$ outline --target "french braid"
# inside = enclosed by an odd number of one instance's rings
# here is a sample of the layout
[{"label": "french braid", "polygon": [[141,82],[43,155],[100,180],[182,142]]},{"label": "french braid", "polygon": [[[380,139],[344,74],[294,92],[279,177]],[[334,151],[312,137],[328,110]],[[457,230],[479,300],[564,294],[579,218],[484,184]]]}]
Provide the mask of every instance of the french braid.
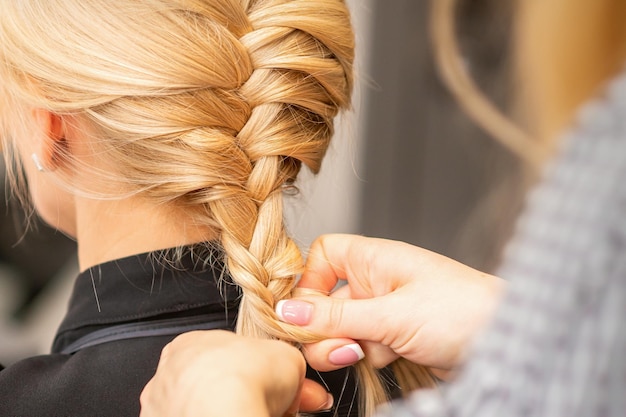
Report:
[{"label": "french braid", "polygon": [[221,242],[227,254],[230,273],[244,291],[238,322],[238,331],[248,335],[294,339],[293,331],[275,320],[274,306],[277,301],[290,295],[296,274],[303,268],[301,256],[294,242],[287,236],[283,222],[282,188],[294,180],[302,163],[317,173],[333,132],[333,119],[339,109],[349,106],[351,89],[352,35],[348,25],[335,25],[339,32],[331,30],[330,22],[348,21],[347,9],[337,0],[303,1],[247,1],[246,10],[251,30],[239,39],[249,55],[254,70],[239,91],[252,110],[246,123],[235,137],[234,141],[250,160],[250,171],[246,183],[229,199],[216,200],[209,205],[222,231]]}]

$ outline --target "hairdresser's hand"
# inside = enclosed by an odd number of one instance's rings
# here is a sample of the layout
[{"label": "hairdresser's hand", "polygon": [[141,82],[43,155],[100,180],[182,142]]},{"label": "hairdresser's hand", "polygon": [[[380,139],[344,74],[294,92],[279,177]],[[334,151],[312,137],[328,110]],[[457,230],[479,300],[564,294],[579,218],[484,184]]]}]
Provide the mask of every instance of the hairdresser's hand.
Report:
[{"label": "hairdresser's hand", "polygon": [[[321,371],[336,369],[355,362],[360,354],[359,345],[374,366],[383,367],[401,356],[411,361],[431,368],[436,375],[445,379],[463,360],[465,351],[475,336],[490,319],[500,299],[504,285],[501,279],[478,271],[438,254],[400,242],[349,235],[326,235],[313,242],[299,287],[297,298],[279,304],[276,311],[284,320],[330,338],[321,342],[305,346],[304,353],[310,365]],[[311,294],[310,288],[328,295],[341,279],[348,281],[346,285],[328,296]]]},{"label": "hairdresser's hand", "polygon": [[320,386],[312,381],[304,379],[306,369],[304,359],[297,349],[283,342],[262,340],[243,337],[226,331],[198,331],[179,336],[163,350],[156,374],[143,390],[141,397],[141,417],[166,417],[241,416],[280,417],[284,415],[295,415],[296,410],[313,411],[330,408],[329,394]]}]

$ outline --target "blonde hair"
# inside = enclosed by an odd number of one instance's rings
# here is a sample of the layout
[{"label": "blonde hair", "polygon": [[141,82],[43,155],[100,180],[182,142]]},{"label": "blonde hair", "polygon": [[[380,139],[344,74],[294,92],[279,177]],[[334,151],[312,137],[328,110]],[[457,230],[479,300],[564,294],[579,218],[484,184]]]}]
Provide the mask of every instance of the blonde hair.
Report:
[{"label": "blonde hair", "polygon": [[562,130],[570,124],[578,107],[591,97],[611,77],[623,68],[626,55],[626,3],[621,0],[522,0],[516,2],[516,15],[511,58],[515,64],[516,85],[514,89],[515,99],[532,129],[521,128],[492,103],[476,85],[464,64],[455,33],[456,8],[460,0],[433,0],[431,20],[435,54],[442,78],[467,114],[504,146],[527,163],[531,169],[538,168],[553,151]]},{"label": "blonde hair", "polygon": [[431,5],[431,36],[433,41],[435,58],[441,78],[464,111],[480,126],[506,149],[533,166],[538,165],[544,158],[544,151],[532,138],[530,134],[515,123],[497,107],[479,88],[470,74],[459,47],[456,32],[456,12],[460,0],[432,0]]},{"label": "blonde hair", "polygon": [[[115,175],[123,180],[123,184],[160,204],[171,204],[185,208],[195,223],[217,230],[231,277],[243,290],[237,324],[238,333],[299,343],[317,341],[322,338],[278,321],[273,309],[277,301],[289,297],[304,263],[298,249],[284,227],[282,191],[294,182],[302,164],[317,174],[333,133],[333,120],[339,111],[350,106],[353,77],[354,40],[347,8],[342,0],[148,0],[137,2],[122,0],[26,0],[4,3],[0,23],[0,73],[3,83],[2,106],[8,110],[20,103],[79,118],[98,141],[98,150],[116,165]],[[367,414],[386,397],[372,367],[360,364]],[[408,370],[399,378],[413,387],[418,378],[420,384],[432,385],[432,378],[420,367],[415,379]],[[13,114],[2,121],[3,129],[10,125]],[[414,365],[401,365],[401,369],[414,369]]]},{"label": "blonde hair", "polygon": [[572,123],[577,109],[599,91],[607,81],[624,68],[626,57],[626,3],[622,0],[548,0],[544,1],[519,1],[517,23],[515,29],[515,47],[519,84],[524,88],[520,93],[530,114],[530,121],[544,141],[552,142],[559,137],[562,130]]}]

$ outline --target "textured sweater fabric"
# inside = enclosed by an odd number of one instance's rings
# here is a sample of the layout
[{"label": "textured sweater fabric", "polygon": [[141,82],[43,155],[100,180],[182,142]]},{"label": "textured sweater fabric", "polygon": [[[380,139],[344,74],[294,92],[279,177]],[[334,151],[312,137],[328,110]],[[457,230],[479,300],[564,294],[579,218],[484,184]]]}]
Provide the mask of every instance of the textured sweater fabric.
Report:
[{"label": "textured sweater fabric", "polygon": [[459,378],[439,391],[416,392],[409,400],[381,409],[381,416],[512,417],[523,416],[614,417],[626,415],[626,77],[622,75],[609,86],[604,96],[582,108],[576,126],[565,136],[560,153],[546,170],[544,179],[529,196],[526,209],[519,221],[517,231],[507,249],[499,275],[510,282],[507,294],[491,326],[475,345],[472,355]]}]

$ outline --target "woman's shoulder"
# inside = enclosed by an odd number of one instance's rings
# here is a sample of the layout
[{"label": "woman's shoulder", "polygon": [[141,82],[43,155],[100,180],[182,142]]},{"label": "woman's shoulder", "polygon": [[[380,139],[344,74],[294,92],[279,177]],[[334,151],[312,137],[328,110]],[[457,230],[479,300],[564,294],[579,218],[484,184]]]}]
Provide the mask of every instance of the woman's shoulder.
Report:
[{"label": "woman's shoulder", "polygon": [[141,391],[155,371],[161,350],[172,337],[158,337],[115,341],[84,349],[72,355],[60,354],[52,354],[37,356],[25,359],[5,368],[0,374],[0,415],[20,417],[34,416],[49,417],[82,415],[103,416],[136,417],[139,413],[139,398]]}]

